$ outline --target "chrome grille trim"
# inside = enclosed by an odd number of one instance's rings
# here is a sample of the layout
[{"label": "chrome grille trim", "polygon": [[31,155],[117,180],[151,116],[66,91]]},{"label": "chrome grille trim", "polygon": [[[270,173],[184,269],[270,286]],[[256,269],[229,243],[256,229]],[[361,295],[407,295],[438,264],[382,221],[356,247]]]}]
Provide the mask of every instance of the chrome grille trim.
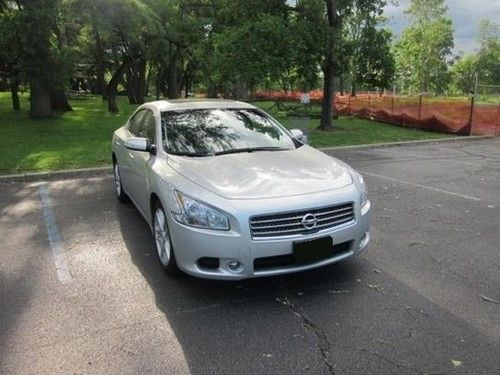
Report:
[{"label": "chrome grille trim", "polygon": [[[316,232],[323,229],[332,228],[350,222],[354,220],[354,202],[345,203],[321,208],[315,208],[308,210],[301,210],[290,212],[255,216],[250,218],[250,225],[251,233],[253,238],[262,238],[287,236],[301,234],[308,234]],[[302,218],[308,214],[316,215],[317,223],[315,227],[311,229],[305,228],[302,224]]]}]

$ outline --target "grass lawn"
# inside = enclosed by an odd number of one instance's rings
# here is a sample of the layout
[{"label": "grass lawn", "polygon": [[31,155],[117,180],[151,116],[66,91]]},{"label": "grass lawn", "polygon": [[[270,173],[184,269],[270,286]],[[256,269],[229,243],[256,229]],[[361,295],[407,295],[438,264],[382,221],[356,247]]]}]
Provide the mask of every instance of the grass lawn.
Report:
[{"label": "grass lawn", "polygon": [[[287,117],[287,113],[282,111],[278,111],[276,107],[272,108],[274,103],[265,101],[254,103],[290,128],[299,128],[307,132],[309,136],[310,144],[315,147],[328,147],[350,145],[405,141],[449,137],[452,135],[406,128],[378,122],[350,117],[341,117],[334,122],[335,130],[326,132],[317,130],[319,123],[319,118],[312,118],[307,121],[299,117]],[[312,117],[320,114],[320,106],[314,103],[309,111]]]},{"label": "grass lawn", "polygon": [[[58,115],[46,120],[31,120],[28,115],[29,104],[27,93],[21,97],[21,110],[17,113],[11,110],[10,93],[0,93],[0,174],[6,174],[30,171],[44,171],[101,166],[110,164],[111,139],[113,131],[124,123],[136,106],[127,104],[127,99],[122,97],[118,99],[120,114],[109,114],[106,109],[106,103],[96,97],[71,101],[74,111]],[[317,118],[307,121],[287,118],[286,112],[270,110],[271,114],[288,127],[298,127],[308,131],[312,147],[320,147],[437,138],[447,135],[403,128],[360,119],[340,118],[336,123],[336,130],[331,132],[321,132],[315,129],[318,123]],[[256,104],[265,110],[272,106],[273,102],[260,102]],[[312,112],[317,113],[319,107],[313,107]]]},{"label": "grass lawn", "polygon": [[125,98],[119,98],[120,114],[111,114],[107,112],[107,103],[98,98],[80,99],[71,101],[74,111],[65,113],[46,120],[31,120],[28,115],[29,108],[28,95],[23,95],[21,102],[21,111],[15,113],[11,108],[10,97],[9,93],[0,93],[0,159],[0,174],[6,174],[27,171],[43,171],[102,166],[110,163],[111,138],[114,130],[124,123],[136,106],[129,105]]}]

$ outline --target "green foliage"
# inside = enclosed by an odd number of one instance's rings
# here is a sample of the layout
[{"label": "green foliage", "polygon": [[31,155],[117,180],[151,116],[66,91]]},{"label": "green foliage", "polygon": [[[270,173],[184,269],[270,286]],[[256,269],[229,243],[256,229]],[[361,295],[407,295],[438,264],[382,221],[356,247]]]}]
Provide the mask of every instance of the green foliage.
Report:
[{"label": "green foliage", "polygon": [[391,51],[391,44],[392,34],[386,29],[375,29],[371,30],[366,30],[360,50],[359,65],[359,69],[358,73],[359,81],[363,86],[369,89],[376,87],[381,89],[388,88],[392,82],[395,71],[395,64],[394,57]]},{"label": "green foliage", "polygon": [[245,81],[252,88],[268,79],[273,80],[278,80],[282,72],[288,69],[289,59],[289,46],[287,29],[283,19],[272,15],[263,15],[260,19],[237,26],[230,27],[215,36],[215,42],[216,50],[215,57],[221,79],[227,83],[233,83],[239,79]]},{"label": "green foliage", "polygon": [[355,0],[353,6],[352,11],[345,24],[344,31],[346,35],[347,52],[350,76],[354,92],[355,86],[366,87],[369,89],[376,87],[381,88],[387,88],[391,83],[394,74],[395,64],[393,55],[391,51],[392,34],[386,29],[379,27],[386,20],[382,17],[383,9],[387,2],[383,0]]},{"label": "green foliage", "polygon": [[480,24],[479,36],[480,48],[478,55],[478,62],[477,60],[478,70],[482,83],[486,84],[497,85],[500,83],[500,24],[486,20],[482,20]]},{"label": "green foliage", "polygon": [[395,46],[395,54],[398,77],[403,83],[405,89],[410,92],[420,91],[424,92],[431,91],[441,93],[445,90],[450,79],[448,68],[448,63],[453,47],[453,27],[451,19],[447,15],[447,8],[443,0],[412,0],[409,8],[406,12],[411,20],[411,24],[403,33],[401,38]]},{"label": "green foliage", "polygon": [[500,83],[500,26],[484,19],[480,24],[478,38],[480,45],[478,53],[464,56],[457,60],[451,68],[451,72],[453,80],[453,85],[452,87],[455,91],[467,94],[474,90],[475,80],[477,74],[480,83],[484,85],[494,85]]},{"label": "green foliage", "polygon": [[18,41],[20,37],[21,26],[17,12],[11,9],[7,9],[0,13],[0,74],[5,77],[19,76],[21,73],[21,47]]},{"label": "green foliage", "polygon": [[466,55],[454,63],[450,70],[451,76],[452,76],[453,90],[462,94],[466,95],[474,90],[474,86],[475,76],[478,71],[478,59],[477,55]]},{"label": "green foliage", "polygon": [[296,71],[300,88],[304,90],[308,90],[318,86],[318,79],[319,69],[323,64],[326,48],[330,42],[331,35],[325,15],[325,0],[304,0],[298,2],[297,13],[292,20],[291,33],[293,47],[291,50],[291,54]]},{"label": "green foliage", "polygon": [[62,85],[65,80],[71,71],[71,62],[70,58],[71,54],[63,40],[64,36],[60,26],[62,6],[61,0],[39,0],[35,1],[21,1],[22,7],[16,11],[19,30],[19,44],[21,48],[20,56],[21,68],[26,77],[30,81],[34,81],[44,85],[57,86]]}]

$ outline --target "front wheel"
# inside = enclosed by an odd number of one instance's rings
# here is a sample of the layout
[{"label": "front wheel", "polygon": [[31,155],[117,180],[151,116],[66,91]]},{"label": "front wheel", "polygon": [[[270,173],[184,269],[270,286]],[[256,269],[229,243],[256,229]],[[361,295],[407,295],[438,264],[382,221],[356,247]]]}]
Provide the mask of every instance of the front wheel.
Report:
[{"label": "front wheel", "polygon": [[117,197],[120,202],[125,203],[128,201],[128,197],[124,191],[122,183],[122,181],[118,165],[116,162],[113,164],[113,168],[114,180],[115,190]]},{"label": "front wheel", "polygon": [[168,275],[173,276],[178,275],[180,272],[177,266],[168,228],[167,219],[164,210],[159,201],[155,206],[153,217],[153,233],[158,257],[161,267]]}]

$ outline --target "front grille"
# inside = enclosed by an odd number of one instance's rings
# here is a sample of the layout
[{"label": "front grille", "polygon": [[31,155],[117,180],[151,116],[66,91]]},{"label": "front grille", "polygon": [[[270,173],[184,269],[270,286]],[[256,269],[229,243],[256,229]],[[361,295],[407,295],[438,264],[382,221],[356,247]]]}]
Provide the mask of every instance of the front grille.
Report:
[{"label": "front grille", "polygon": [[[254,259],[254,270],[258,271],[259,270],[273,269],[283,267],[297,266],[299,265],[301,266],[308,265],[303,263],[297,264],[296,260],[293,254],[288,254],[284,255],[258,258]],[[337,244],[332,247],[332,251],[330,256],[324,259],[326,259],[344,254],[350,251],[353,241],[348,241],[343,243]]]},{"label": "front grille", "polygon": [[[250,218],[250,227],[253,238],[260,238],[277,237],[301,234],[308,234],[316,232],[323,229],[332,228],[351,221],[354,219],[354,204],[352,202],[342,204],[307,210],[303,210],[279,214],[261,215]],[[316,216],[317,222],[313,228],[308,229],[302,223],[302,219],[309,214]]]}]

